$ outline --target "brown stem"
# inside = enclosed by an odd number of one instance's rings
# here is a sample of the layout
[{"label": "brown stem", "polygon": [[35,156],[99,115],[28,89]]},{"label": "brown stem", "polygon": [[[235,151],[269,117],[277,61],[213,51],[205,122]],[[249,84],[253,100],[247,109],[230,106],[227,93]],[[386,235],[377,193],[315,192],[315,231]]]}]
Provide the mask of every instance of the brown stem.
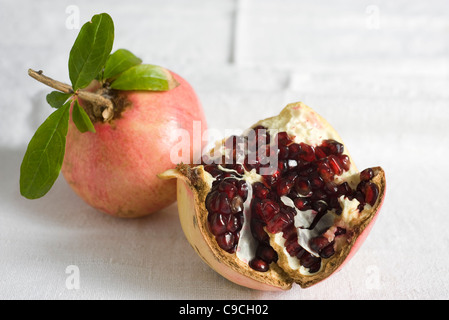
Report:
[{"label": "brown stem", "polygon": [[36,71],[30,69],[29,68],[28,73],[31,77],[48,86],[65,93],[69,94],[73,94],[74,92],[71,86],[67,84],[57,81],[44,75],[43,74],[42,70]]},{"label": "brown stem", "polygon": [[114,110],[113,104],[111,100],[99,94],[87,91],[82,90],[78,90],[74,92],[71,86],[67,84],[60,82],[49,77],[45,76],[41,70],[37,71],[30,69],[29,68],[28,73],[31,77],[44,84],[59,91],[69,94],[73,94],[84,100],[88,101],[98,108],[105,107],[102,113],[103,118],[105,122],[111,120],[114,114],[113,110]]}]

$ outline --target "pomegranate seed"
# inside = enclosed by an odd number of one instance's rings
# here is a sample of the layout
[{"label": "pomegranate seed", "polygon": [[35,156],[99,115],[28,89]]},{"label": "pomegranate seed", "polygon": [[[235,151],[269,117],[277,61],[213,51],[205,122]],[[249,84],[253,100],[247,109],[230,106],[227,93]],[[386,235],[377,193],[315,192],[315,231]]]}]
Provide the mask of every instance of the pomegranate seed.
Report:
[{"label": "pomegranate seed", "polygon": [[294,180],[290,179],[289,177],[285,177],[285,178],[280,179],[277,185],[277,193],[281,198],[281,196],[285,196],[289,193],[291,189],[294,185]]},{"label": "pomegranate seed", "polygon": [[348,156],[343,154],[342,154],[338,156],[338,160],[339,159],[343,169],[346,171],[348,171],[350,168],[350,160]]},{"label": "pomegranate seed", "polygon": [[301,265],[305,267],[305,268],[309,268],[321,261],[321,259],[312,255],[308,252],[306,252],[301,256],[300,261]]},{"label": "pomegranate seed", "polygon": [[230,201],[226,193],[222,192],[224,193],[219,193],[218,198],[217,196],[218,208],[218,212],[222,213],[223,214],[230,214],[231,212],[231,206]]},{"label": "pomegranate seed", "polygon": [[330,155],[328,158],[329,164],[333,172],[337,175],[341,175],[343,172],[342,165],[339,160],[337,156],[333,155]]},{"label": "pomegranate seed", "polygon": [[235,214],[236,213],[243,211],[244,207],[244,203],[243,199],[239,196],[238,195],[232,199],[231,204],[231,212]]},{"label": "pomegranate seed", "polygon": [[361,181],[366,181],[371,180],[374,176],[374,170],[373,172],[372,168],[367,168],[360,173],[360,177]]},{"label": "pomegranate seed", "polygon": [[311,208],[311,203],[310,199],[304,198],[296,198],[294,201],[295,207],[302,211],[310,210],[312,207]]},{"label": "pomegranate seed", "polygon": [[270,246],[263,245],[259,245],[256,251],[256,256],[257,256],[263,260],[268,263],[275,262],[278,260],[278,256],[276,251]]},{"label": "pomegranate seed", "polygon": [[224,232],[226,233],[217,236],[216,239],[218,245],[224,250],[230,253],[233,253],[235,249],[235,241],[236,239],[234,234],[230,232]]},{"label": "pomegranate seed", "polygon": [[328,239],[323,236],[320,236],[310,239],[309,244],[310,248],[315,251],[319,253],[322,249],[328,245],[329,245],[329,243]]},{"label": "pomegranate seed", "polygon": [[273,175],[269,176],[266,175],[262,176],[264,177],[264,181],[270,186],[272,186],[276,184],[278,180],[281,175],[281,171],[279,169],[275,171]]},{"label": "pomegranate seed", "polygon": [[264,184],[260,182],[257,182],[253,184],[253,193],[257,198],[262,199],[266,199],[270,191]]},{"label": "pomegranate seed", "polygon": [[329,140],[324,140],[322,143],[323,147],[327,149],[330,155],[331,154],[335,154],[333,155],[342,154],[344,151],[344,145],[332,139],[327,139]]},{"label": "pomegranate seed", "polygon": [[331,195],[336,195],[338,192],[338,187],[336,183],[332,181],[330,181],[325,184],[325,192],[326,192]]},{"label": "pomegranate seed", "polygon": [[314,148],[313,147],[309,145],[304,143],[300,143],[301,150],[300,155],[300,159],[310,162],[314,161],[316,160]]},{"label": "pomegranate seed", "polygon": [[219,204],[218,197],[219,194],[218,191],[214,191],[210,193],[209,193],[206,198],[206,207],[209,212],[218,212],[219,208]]},{"label": "pomegranate seed", "polygon": [[297,238],[297,232],[296,227],[292,224],[286,227],[282,230],[283,234],[283,238],[288,239],[292,237]]},{"label": "pomegranate seed", "polygon": [[267,221],[271,219],[277,214],[280,212],[280,208],[279,204],[270,199],[264,199],[261,201],[256,203],[255,210],[256,214],[264,221]]},{"label": "pomegranate seed", "polygon": [[289,145],[289,157],[290,159],[299,160],[299,156],[301,151],[300,145],[295,143]]},{"label": "pomegranate seed", "polygon": [[308,273],[315,273],[319,271],[321,267],[321,262],[320,260],[318,261],[314,264],[310,266],[308,271],[310,272]]},{"label": "pomegranate seed", "polygon": [[226,226],[226,231],[228,231],[233,233],[241,229],[242,225],[242,221],[241,223],[242,216],[236,215],[232,215],[234,216],[229,216],[229,220]]},{"label": "pomegranate seed", "polygon": [[372,206],[374,206],[375,203],[379,194],[379,190],[376,184],[375,184],[371,182],[367,182],[365,186],[365,199],[364,197],[365,202],[371,205]]},{"label": "pomegranate seed", "polygon": [[320,251],[320,257],[325,258],[325,259],[329,258],[335,254],[334,244],[333,242],[331,243]]},{"label": "pomegranate seed", "polygon": [[229,220],[229,216],[223,215],[219,213],[212,213],[210,216],[210,221],[209,225],[211,233],[215,235],[216,236],[223,234],[226,232],[227,225]]},{"label": "pomegranate seed", "polygon": [[287,214],[293,222],[295,216],[297,212],[296,211],[293,207],[291,207],[283,205],[281,208],[280,212],[283,213]]},{"label": "pomegranate seed", "polygon": [[322,178],[320,177],[318,173],[314,172],[310,175],[309,182],[310,180],[310,185],[313,190],[319,189],[323,187],[324,186],[324,182]]},{"label": "pomegranate seed", "polygon": [[315,154],[316,158],[320,160],[326,158],[327,156],[327,155],[323,147],[322,146],[319,146],[315,147]]},{"label": "pomegranate seed", "polygon": [[310,247],[315,251],[319,253],[320,257],[324,258],[328,258],[332,256],[335,252],[334,249],[334,242],[330,242],[323,236],[319,236],[310,240],[309,243]]},{"label": "pomegranate seed", "polygon": [[299,195],[300,194],[302,196],[307,197],[311,195],[312,193],[312,191],[310,183],[307,177],[299,176],[301,177],[298,177],[295,184],[295,188]]},{"label": "pomegranate seed", "polygon": [[307,251],[303,248],[301,246],[300,250],[296,253],[296,258],[301,259],[301,258]]},{"label": "pomegranate seed", "polygon": [[269,239],[269,237],[267,233],[266,233],[264,229],[264,225],[262,222],[255,219],[252,219],[251,222],[251,232],[254,238],[261,242],[266,243],[268,243]]},{"label": "pomegranate seed", "polygon": [[271,219],[272,220],[267,221],[267,227],[266,225],[267,230],[271,233],[276,233],[280,232],[286,227],[292,223],[293,221],[288,214],[283,213],[279,213]]},{"label": "pomegranate seed", "polygon": [[264,272],[268,271],[269,267],[268,263],[261,259],[256,257],[257,258],[253,258],[249,263],[249,266],[253,269],[260,272]]},{"label": "pomegranate seed", "polygon": [[219,184],[218,191],[226,193],[229,199],[232,199],[235,195],[237,192],[237,188],[230,182],[227,181],[231,179],[226,179],[228,180],[223,181]]},{"label": "pomegranate seed", "polygon": [[287,145],[291,143],[292,141],[286,132],[280,132],[277,134],[278,144],[281,145]]},{"label": "pomegranate seed", "polygon": [[338,186],[338,194],[339,196],[343,195],[346,196],[351,195],[353,191],[349,185],[348,182],[344,182]]},{"label": "pomegranate seed", "polygon": [[334,173],[332,170],[330,165],[328,159],[325,159],[321,161],[318,166],[318,172],[322,178],[325,182],[331,181],[333,179]]},{"label": "pomegranate seed", "polygon": [[299,245],[297,237],[292,237],[286,241],[284,245],[287,252],[292,256],[296,256],[296,255],[302,247]]},{"label": "pomegranate seed", "polygon": [[239,196],[245,201],[247,197],[248,190],[248,186],[245,180],[239,180],[236,182],[236,186],[238,191]]}]

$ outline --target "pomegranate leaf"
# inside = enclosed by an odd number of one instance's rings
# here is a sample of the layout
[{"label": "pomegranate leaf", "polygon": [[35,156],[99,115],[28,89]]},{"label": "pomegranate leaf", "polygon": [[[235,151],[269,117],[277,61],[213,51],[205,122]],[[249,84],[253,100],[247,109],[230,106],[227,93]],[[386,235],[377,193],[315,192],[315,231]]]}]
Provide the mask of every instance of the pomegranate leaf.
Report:
[{"label": "pomegranate leaf", "polygon": [[63,162],[65,151],[66,137],[68,129],[70,102],[68,102],[52,113],[38,129],[29,143],[20,168],[20,191],[23,196],[29,199],[36,199],[42,197],[49,191],[59,175]]},{"label": "pomegranate leaf", "polygon": [[116,76],[134,66],[141,64],[142,60],[129,51],[125,49],[119,49],[112,53],[106,63],[104,70],[103,77],[106,79],[112,78]]},{"label": "pomegranate leaf", "polygon": [[168,70],[159,66],[147,64],[141,64],[130,68],[120,74],[117,78],[111,85],[111,89],[126,90],[138,90],[161,91],[167,91],[179,85],[179,84]]},{"label": "pomegranate leaf", "polygon": [[93,16],[91,21],[84,24],[80,31],[70,52],[69,61],[69,75],[74,92],[78,89],[86,87],[91,81],[95,79],[100,72],[104,67],[112,49],[114,38],[114,25],[111,17],[105,13]]},{"label": "pomegranate leaf", "polygon": [[46,97],[47,102],[51,105],[50,106],[57,109],[64,105],[67,100],[73,95],[71,94],[65,93],[57,91],[52,91],[54,92],[49,93]]},{"label": "pomegranate leaf", "polygon": [[77,99],[76,101],[75,99],[72,112],[72,119],[74,123],[80,132],[83,133],[89,131],[94,133],[96,132],[93,124],[86,112],[79,104]]}]

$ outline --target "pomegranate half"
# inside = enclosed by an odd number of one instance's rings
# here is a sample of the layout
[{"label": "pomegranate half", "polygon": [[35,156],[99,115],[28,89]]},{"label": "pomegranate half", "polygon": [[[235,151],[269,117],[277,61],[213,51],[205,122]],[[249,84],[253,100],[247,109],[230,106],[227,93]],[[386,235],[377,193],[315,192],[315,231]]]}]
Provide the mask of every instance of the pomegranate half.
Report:
[{"label": "pomegranate half", "polygon": [[278,116],[259,121],[240,136],[230,136],[203,157],[203,164],[197,166],[181,164],[158,175],[163,179],[177,178],[177,199],[181,224],[186,237],[194,249],[205,262],[224,277],[240,285],[261,290],[289,290],[294,282],[305,289],[327,278],[342,267],[354,254],[368,234],[384,200],[386,184],[384,170],[380,167],[369,168],[359,172],[341,138],[328,122],[305,104],[299,102],[287,105]]}]

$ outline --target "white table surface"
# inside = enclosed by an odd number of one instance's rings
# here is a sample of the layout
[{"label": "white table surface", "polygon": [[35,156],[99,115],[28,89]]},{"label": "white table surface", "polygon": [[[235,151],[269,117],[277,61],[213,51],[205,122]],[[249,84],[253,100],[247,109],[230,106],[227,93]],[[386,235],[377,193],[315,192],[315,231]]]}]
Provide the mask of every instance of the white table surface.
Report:
[{"label": "white table surface", "polygon": [[[249,0],[95,1],[64,1],[0,0],[0,298],[5,299],[415,299],[447,299],[449,295],[449,186],[449,6],[446,0],[416,1],[357,0],[345,1]],[[81,25],[97,12],[109,12],[115,21],[116,33],[115,49],[127,47],[146,62],[165,66],[180,74],[194,86],[203,104],[210,128],[224,130],[229,128],[244,129],[259,119],[276,114],[289,102],[303,101],[328,119],[341,134],[359,168],[380,165],[386,170],[388,190],[382,212],[366,242],[344,269],[327,280],[309,289],[298,287],[282,293],[260,292],[237,286],[218,275],[201,261],[185,239],[178,220],[176,205],[141,220],[121,220],[98,212],[87,205],[73,193],[61,176],[45,198],[32,201],[21,198],[19,191],[19,169],[26,146],[35,130],[51,111],[44,101],[48,89],[27,76],[27,68],[43,69],[47,75],[68,82],[67,58],[78,31],[67,28],[67,8],[72,5],[79,10]],[[77,266],[80,277],[79,290],[66,287],[68,266]]]}]

